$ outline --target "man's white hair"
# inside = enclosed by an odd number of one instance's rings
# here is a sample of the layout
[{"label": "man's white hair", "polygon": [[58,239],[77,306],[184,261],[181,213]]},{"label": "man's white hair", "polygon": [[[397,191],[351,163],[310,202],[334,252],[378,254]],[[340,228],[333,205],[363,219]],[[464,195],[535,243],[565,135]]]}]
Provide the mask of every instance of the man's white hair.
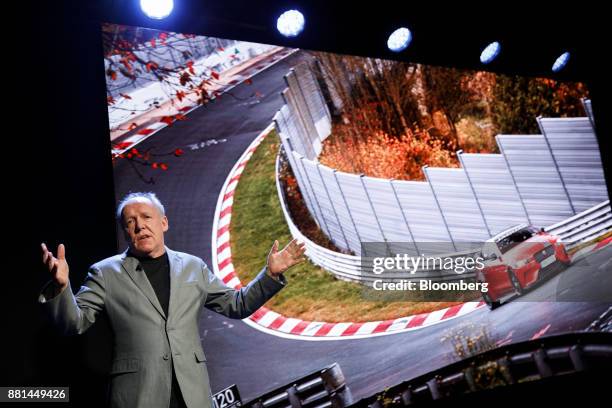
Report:
[{"label": "man's white hair", "polygon": [[122,213],[125,206],[129,204],[133,201],[140,201],[143,199],[148,200],[155,207],[156,207],[162,216],[165,216],[165,209],[162,203],[157,197],[155,193],[151,192],[136,192],[128,194],[124,197],[118,205],[117,209],[116,216],[118,222],[123,225],[123,218]]}]

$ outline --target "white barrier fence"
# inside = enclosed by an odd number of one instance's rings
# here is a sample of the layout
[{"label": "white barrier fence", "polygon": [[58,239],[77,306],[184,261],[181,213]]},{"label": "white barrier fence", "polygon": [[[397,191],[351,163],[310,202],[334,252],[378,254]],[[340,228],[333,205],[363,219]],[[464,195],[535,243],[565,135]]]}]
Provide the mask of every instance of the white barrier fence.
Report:
[{"label": "white barrier fence", "polygon": [[[359,256],[345,254],[330,250],[317,244],[301,233],[293,221],[288,211],[283,189],[279,182],[280,153],[276,162],[276,181],[277,191],[282,211],[292,236],[305,243],[307,257],[315,264],[321,267],[340,279],[348,281],[354,281],[369,286],[377,279],[381,279],[380,275],[374,274],[366,264],[367,258],[363,259]],[[464,279],[472,277],[473,273],[458,274],[448,270],[421,270],[414,273],[385,271],[385,282],[396,282],[402,280],[432,279],[438,282]],[[477,251],[471,250],[448,255],[455,257],[474,255]]]},{"label": "white barrier fence", "polygon": [[[369,286],[380,277],[369,270],[361,256],[349,255],[330,250],[317,244],[304,235],[295,224],[287,208],[284,192],[279,180],[280,153],[276,163],[276,182],[279,199],[284,216],[292,236],[305,243],[307,256],[315,264],[331,273],[339,279],[358,282]],[[577,215],[545,228],[545,230],[562,238],[568,248],[572,248],[580,243],[589,241],[603,234],[612,229],[612,212],[609,200]],[[450,281],[473,277],[472,273],[457,274],[451,271],[431,270],[421,270],[414,274],[385,272],[385,282],[390,282],[404,280],[416,280],[425,278],[437,281]],[[479,250],[470,250],[450,254],[459,257],[477,254]]]}]

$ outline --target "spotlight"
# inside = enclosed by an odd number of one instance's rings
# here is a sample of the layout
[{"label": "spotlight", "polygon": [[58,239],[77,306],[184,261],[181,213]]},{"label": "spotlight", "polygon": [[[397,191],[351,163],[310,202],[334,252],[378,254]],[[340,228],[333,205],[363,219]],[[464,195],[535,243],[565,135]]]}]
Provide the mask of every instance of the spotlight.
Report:
[{"label": "spotlight", "polygon": [[304,17],[302,13],[296,10],[290,10],[283,13],[278,17],[277,22],[277,28],[279,32],[283,35],[287,37],[294,37],[298,35],[302,32],[304,27],[305,21]]},{"label": "spotlight", "polygon": [[173,0],[140,0],[140,5],[143,12],[149,17],[153,19],[162,19],[168,17],[173,10],[174,2]]},{"label": "spotlight", "polygon": [[410,30],[406,27],[402,27],[395,30],[389,37],[387,43],[388,48],[392,51],[396,52],[400,52],[408,47],[412,40],[412,35]]},{"label": "spotlight", "polygon": [[480,60],[482,64],[487,64],[493,61],[499,54],[501,50],[501,46],[499,42],[496,41],[491,43],[486,47],[485,47],[480,56]]},{"label": "spotlight", "polygon": [[569,60],[570,56],[570,52],[565,52],[557,58],[554,63],[552,67],[552,71],[554,72],[558,72],[564,68],[567,64]]}]

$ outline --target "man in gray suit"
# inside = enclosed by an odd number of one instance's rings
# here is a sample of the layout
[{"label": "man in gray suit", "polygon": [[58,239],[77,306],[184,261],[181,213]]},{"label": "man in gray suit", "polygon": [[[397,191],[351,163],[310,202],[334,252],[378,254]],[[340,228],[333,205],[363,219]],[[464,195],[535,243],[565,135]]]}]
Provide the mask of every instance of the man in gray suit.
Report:
[{"label": "man in gray suit", "polygon": [[91,326],[100,312],[104,311],[108,316],[114,335],[113,360],[110,375],[110,403],[111,407],[142,408],[195,407],[211,408],[212,401],[206,362],[199,335],[198,322],[202,306],[231,318],[242,319],[249,316],[287,284],[282,272],[304,260],[304,244],[293,240],[280,252],[276,240],[267,256],[267,264],[252,282],[238,291],[230,288],[214,275],[200,258],[168,249],[163,242],[169,224],[162,204],[153,193],[133,193],[125,197],[117,208],[117,216],[130,246],[124,253],[105,259],[91,266],[84,283],[76,295],[71,291],[64,245],[59,245],[56,258],[42,243],[43,261],[52,275],[52,279],[42,290],[39,301],[56,326],[65,334],[81,334]]}]

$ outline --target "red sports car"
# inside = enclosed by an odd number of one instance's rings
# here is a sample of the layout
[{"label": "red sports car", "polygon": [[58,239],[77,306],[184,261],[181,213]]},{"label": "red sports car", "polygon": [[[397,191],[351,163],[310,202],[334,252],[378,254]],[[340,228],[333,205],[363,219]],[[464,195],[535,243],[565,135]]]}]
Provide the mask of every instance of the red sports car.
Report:
[{"label": "red sports car", "polygon": [[500,305],[502,298],[513,293],[522,294],[524,290],[541,280],[565,268],[571,261],[567,253],[565,246],[559,237],[548,233],[541,229],[523,224],[514,227],[503,232],[488,240],[483,246],[482,255],[485,261],[485,267],[477,273],[477,280],[488,283],[488,291],[483,293],[484,300],[492,309]]}]

